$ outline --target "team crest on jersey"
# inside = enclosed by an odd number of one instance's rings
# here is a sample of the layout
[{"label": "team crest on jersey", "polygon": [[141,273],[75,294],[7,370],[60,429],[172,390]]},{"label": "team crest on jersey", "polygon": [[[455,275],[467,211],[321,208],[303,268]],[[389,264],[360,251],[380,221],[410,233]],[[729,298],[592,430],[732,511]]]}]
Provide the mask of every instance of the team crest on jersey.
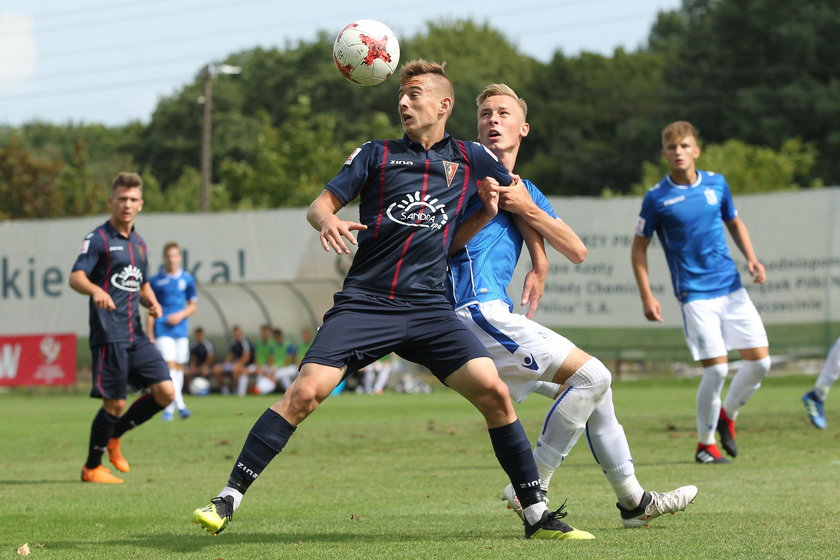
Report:
[{"label": "team crest on jersey", "polygon": [[715,191],[707,187],[704,192],[708,205],[715,205],[719,202]]},{"label": "team crest on jersey", "polygon": [[391,204],[387,210],[387,215],[393,222],[412,227],[430,228],[434,230],[439,230],[449,221],[446,213],[444,204],[436,204],[438,199],[431,199],[430,194],[422,198],[418,190],[413,194],[407,194],[403,200]]},{"label": "team crest on jersey", "polygon": [[447,161],[442,162],[446,176],[447,186],[450,186],[460,164],[456,163]]},{"label": "team crest on jersey", "polygon": [[143,281],[142,274],[139,268],[133,265],[127,266],[121,271],[112,275],[111,280],[112,285],[122,290],[130,292],[138,292]]}]

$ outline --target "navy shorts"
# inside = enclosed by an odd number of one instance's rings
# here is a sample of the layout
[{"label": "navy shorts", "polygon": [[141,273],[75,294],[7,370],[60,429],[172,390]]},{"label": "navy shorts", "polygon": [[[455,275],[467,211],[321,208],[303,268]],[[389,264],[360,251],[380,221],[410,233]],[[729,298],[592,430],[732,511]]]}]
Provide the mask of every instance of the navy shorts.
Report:
[{"label": "navy shorts", "polygon": [[157,348],[144,336],[133,342],[121,342],[95,346],[91,347],[92,355],[92,385],[90,396],[95,398],[112,399],[126,399],[129,384],[135,391],[159,382],[170,380],[169,369]]},{"label": "navy shorts", "polygon": [[471,332],[465,328],[445,299],[429,304],[398,304],[385,298],[340,292],[335,295],[335,305],[324,315],[324,321],[301,364],[311,362],[338,368],[347,367],[346,376],[392,352],[405,359],[426,367],[441,381],[473,358],[489,357],[487,350]]}]

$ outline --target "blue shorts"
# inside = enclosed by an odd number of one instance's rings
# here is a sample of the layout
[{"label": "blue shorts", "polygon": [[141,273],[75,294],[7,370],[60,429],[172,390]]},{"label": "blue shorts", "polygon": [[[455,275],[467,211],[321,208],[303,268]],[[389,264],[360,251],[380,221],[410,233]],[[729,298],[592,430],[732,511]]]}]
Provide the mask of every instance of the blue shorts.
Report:
[{"label": "blue shorts", "polygon": [[405,359],[426,367],[441,381],[473,358],[489,357],[487,350],[471,332],[462,325],[447,300],[428,304],[399,304],[382,297],[340,292],[334,296],[335,304],[324,316],[324,322],[301,363],[311,362],[338,368],[347,367],[345,376],[393,352]]},{"label": "blue shorts", "polygon": [[170,380],[169,369],[157,348],[144,336],[133,342],[121,342],[95,346],[91,347],[92,355],[92,387],[89,395],[94,398],[111,399],[126,399],[129,384],[135,391],[159,382]]}]

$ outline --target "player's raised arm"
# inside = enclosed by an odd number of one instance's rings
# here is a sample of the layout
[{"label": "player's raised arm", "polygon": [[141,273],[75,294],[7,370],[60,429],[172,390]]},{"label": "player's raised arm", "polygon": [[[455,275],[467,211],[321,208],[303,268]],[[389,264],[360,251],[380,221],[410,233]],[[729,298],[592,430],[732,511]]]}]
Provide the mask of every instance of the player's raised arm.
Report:
[{"label": "player's raised arm", "polygon": [[366,230],[367,226],[361,223],[342,220],[335,215],[343,206],[338,197],[326,188],[310,205],[307,214],[307,219],[314,229],[319,230],[322,247],[329,252],[331,247],[336,253],[350,254],[350,250],[343,239],[347,239],[351,244],[356,245],[357,241],[351,232],[355,230]]},{"label": "player's raised arm", "polygon": [[586,246],[573,230],[565,222],[550,215],[538,206],[522,182],[518,180],[508,188],[500,191],[499,207],[520,217],[543,236],[549,243],[553,247],[573,263],[578,264],[584,261],[587,254]]}]

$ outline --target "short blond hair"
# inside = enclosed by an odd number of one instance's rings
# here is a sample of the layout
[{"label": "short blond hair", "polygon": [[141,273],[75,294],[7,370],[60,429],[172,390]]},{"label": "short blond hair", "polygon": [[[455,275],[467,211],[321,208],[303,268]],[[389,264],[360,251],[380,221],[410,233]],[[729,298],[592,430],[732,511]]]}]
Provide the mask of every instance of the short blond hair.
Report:
[{"label": "short blond hair", "polygon": [[404,64],[400,71],[400,85],[404,84],[412,78],[422,75],[432,75],[439,92],[447,96],[451,97],[454,103],[454,88],[445,71],[446,63],[439,63],[423,60],[425,59],[415,59]]},{"label": "short blond hair", "polygon": [[527,119],[527,104],[523,98],[519,97],[511,87],[502,83],[491,83],[485,87],[483,91],[478,96],[476,100],[477,107],[480,107],[485,100],[489,97],[496,96],[507,96],[513,98],[522,110],[525,118]]},{"label": "short blond hair", "polygon": [[661,136],[663,146],[664,146],[671,142],[677,141],[683,138],[690,136],[697,140],[698,140],[698,133],[694,126],[689,121],[675,121],[666,126],[662,131]]}]

